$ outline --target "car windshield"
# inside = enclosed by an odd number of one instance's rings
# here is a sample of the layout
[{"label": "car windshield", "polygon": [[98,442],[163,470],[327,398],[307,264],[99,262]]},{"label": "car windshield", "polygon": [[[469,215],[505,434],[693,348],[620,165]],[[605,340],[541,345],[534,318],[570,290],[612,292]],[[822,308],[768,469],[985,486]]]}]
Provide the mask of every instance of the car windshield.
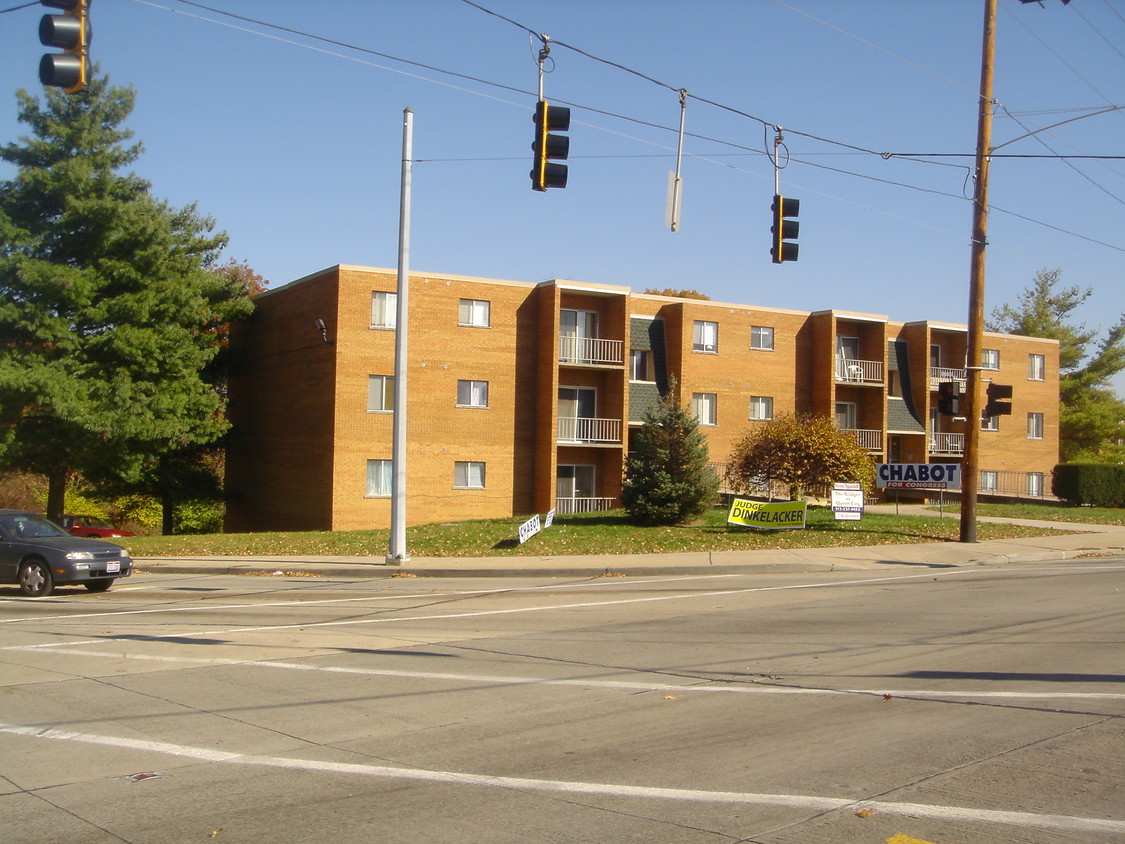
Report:
[{"label": "car windshield", "polygon": [[16,538],[53,537],[69,536],[69,534],[43,516],[28,513],[26,514],[11,514],[0,516],[0,524],[8,534]]}]

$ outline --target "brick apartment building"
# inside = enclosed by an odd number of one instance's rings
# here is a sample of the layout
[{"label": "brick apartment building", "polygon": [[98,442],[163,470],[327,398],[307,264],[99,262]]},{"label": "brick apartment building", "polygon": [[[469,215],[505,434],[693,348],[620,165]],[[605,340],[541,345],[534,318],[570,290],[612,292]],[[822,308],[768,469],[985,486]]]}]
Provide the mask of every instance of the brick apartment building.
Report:
[{"label": "brick apartment building", "polygon": [[[884,316],[835,310],[808,312],[633,293],[629,288],[555,280],[538,284],[457,276],[412,274],[409,293],[407,519],[411,524],[547,512],[580,512],[617,506],[631,433],[673,378],[682,400],[699,416],[713,462],[723,463],[747,427],[785,411],[830,415],[854,434],[877,462],[947,462],[961,460],[966,421],[937,414],[937,383],[965,380],[966,327],[928,322],[893,322]],[[228,531],[374,528],[389,526],[397,275],[394,270],[338,265],[260,295],[253,319],[233,332],[229,414],[233,427],[227,458]],[[1050,473],[1058,458],[1058,343],[1050,340],[986,333],[983,376],[1014,387],[1012,415],[985,421],[980,436],[980,492],[1038,497],[1050,492]]]}]

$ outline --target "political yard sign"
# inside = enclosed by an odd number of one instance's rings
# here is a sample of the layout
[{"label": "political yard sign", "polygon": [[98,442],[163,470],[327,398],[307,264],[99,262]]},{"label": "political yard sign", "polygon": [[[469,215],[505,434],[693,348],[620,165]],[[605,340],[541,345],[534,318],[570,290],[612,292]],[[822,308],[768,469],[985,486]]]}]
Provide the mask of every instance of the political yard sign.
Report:
[{"label": "political yard sign", "polygon": [[959,489],[961,484],[961,465],[957,463],[925,463],[921,464],[901,463],[877,463],[876,484],[877,488],[896,489]]},{"label": "political yard sign", "polygon": [[764,529],[804,529],[806,518],[806,502],[759,502],[735,498],[732,503],[727,523]]}]

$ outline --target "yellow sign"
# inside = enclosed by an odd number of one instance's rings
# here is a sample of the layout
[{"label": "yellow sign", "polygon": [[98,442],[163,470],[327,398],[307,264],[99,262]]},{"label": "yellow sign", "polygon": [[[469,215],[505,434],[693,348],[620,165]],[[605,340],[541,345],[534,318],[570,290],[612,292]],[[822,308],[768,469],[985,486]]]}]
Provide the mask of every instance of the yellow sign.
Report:
[{"label": "yellow sign", "polygon": [[732,503],[728,518],[728,523],[765,529],[805,529],[806,502],[758,502],[735,498]]}]

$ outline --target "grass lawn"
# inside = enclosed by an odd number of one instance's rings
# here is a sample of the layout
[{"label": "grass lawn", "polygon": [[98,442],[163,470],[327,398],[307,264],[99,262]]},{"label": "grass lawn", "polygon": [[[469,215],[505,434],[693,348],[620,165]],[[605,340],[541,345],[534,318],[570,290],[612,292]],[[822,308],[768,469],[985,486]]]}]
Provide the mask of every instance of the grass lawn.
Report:
[{"label": "grass lawn", "polygon": [[[959,540],[958,511],[947,508],[944,517],[865,513],[861,521],[836,521],[829,508],[809,507],[806,529],[769,531],[726,525],[726,509],[711,510],[698,524],[670,527],[639,527],[629,524],[623,512],[556,517],[554,524],[520,546],[517,529],[526,517],[416,526],[407,530],[407,549],[412,557],[554,556],[594,554],[631,554],[877,545]],[[386,556],[390,531],[291,532],[138,537],[127,540],[133,556],[214,556],[237,555],[268,556]],[[1033,536],[1053,532],[1049,529],[978,522],[977,540]],[[988,509],[996,505],[978,505],[978,516],[1001,515]],[[1065,515],[1084,508],[1062,508],[1056,520],[1065,521]],[[1036,515],[1019,518],[1047,519],[1046,509],[1036,509]],[[1104,514],[1091,520],[1105,523]]]}]

